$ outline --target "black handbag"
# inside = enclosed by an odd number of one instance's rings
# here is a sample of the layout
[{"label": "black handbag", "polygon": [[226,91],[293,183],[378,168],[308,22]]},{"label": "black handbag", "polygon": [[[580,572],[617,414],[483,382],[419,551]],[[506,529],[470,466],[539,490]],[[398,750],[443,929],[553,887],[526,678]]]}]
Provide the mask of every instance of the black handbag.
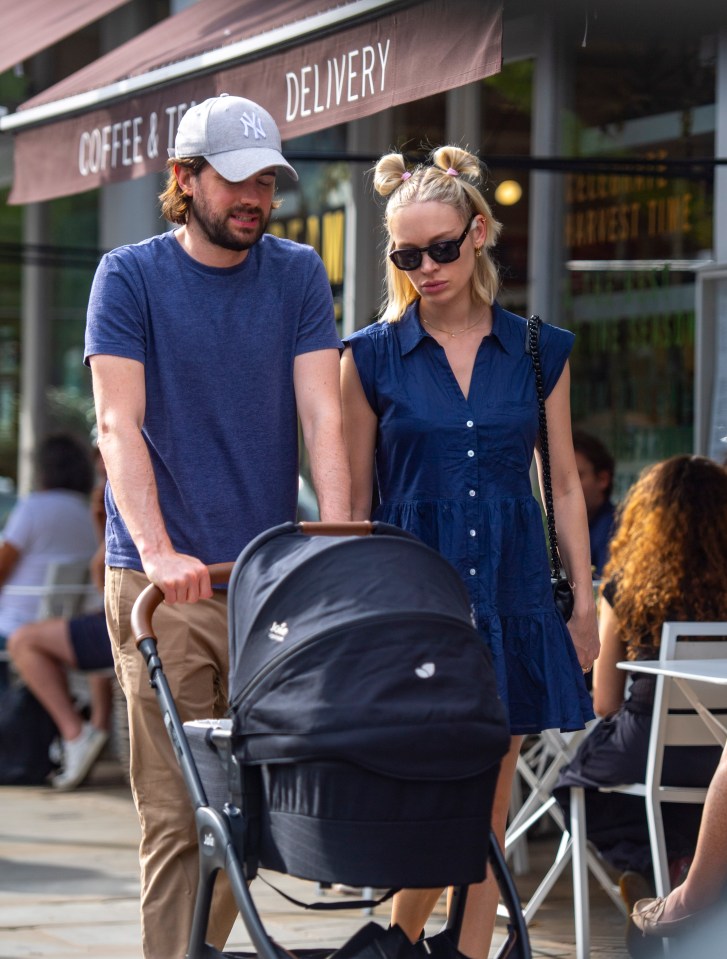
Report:
[{"label": "black handbag", "polygon": [[541,320],[538,316],[531,316],[528,322],[528,334],[526,344],[526,352],[530,353],[534,370],[538,403],[544,495],[551,560],[551,580],[555,604],[566,622],[571,618],[574,605],[573,589],[562,568],[559,557],[553,507],[547,424],[543,382],[538,343]]}]

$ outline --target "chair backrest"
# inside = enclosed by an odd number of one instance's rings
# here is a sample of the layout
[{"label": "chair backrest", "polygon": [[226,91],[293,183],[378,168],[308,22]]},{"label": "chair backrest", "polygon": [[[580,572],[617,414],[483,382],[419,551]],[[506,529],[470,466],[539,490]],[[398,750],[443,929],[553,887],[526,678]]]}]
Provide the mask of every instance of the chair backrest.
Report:
[{"label": "chair backrest", "polygon": [[58,562],[48,564],[44,583],[40,585],[18,585],[8,584],[3,587],[3,593],[9,595],[37,597],[38,607],[34,619],[38,620],[54,617],[69,618],[98,607],[101,601],[99,593],[89,581],[89,564],[87,560]]},{"label": "chair backrest", "polygon": [[660,659],[699,659],[722,658],[726,655],[723,644],[727,641],[727,622],[665,622],[662,627],[660,646]]},{"label": "chair backrest", "polygon": [[[663,624],[660,648],[660,660],[702,660],[727,658],[727,622],[667,622]],[[714,746],[716,742],[714,736],[675,683],[669,683],[666,692],[665,715],[664,744],[691,746],[707,745]],[[723,686],[708,683],[690,682],[690,688],[705,708],[714,711],[727,713],[727,689]]]},{"label": "chair backrest", "polygon": [[86,560],[53,563],[49,564],[40,605],[38,618],[60,617],[68,619],[84,611],[91,590],[89,582],[89,564]]},{"label": "chair backrest", "polygon": [[[720,745],[717,735],[720,731],[717,724],[708,725],[703,718],[711,719],[708,713],[725,711],[727,707],[727,689],[722,685],[689,681],[689,691],[699,700],[699,711],[679,689],[676,682],[659,675],[656,682],[653,717],[647,763],[646,790],[653,795],[661,788],[664,751],[667,746],[699,747]],[[727,622],[693,623],[668,622],[663,625],[659,660],[727,659]],[[727,717],[716,715],[719,724]],[[671,789],[674,798],[678,794]]]}]

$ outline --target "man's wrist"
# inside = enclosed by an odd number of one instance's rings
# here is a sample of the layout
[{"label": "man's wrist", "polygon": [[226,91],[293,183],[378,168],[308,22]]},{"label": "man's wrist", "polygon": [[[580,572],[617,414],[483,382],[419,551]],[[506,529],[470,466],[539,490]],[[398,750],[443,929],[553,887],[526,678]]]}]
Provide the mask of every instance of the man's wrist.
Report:
[{"label": "man's wrist", "polygon": [[170,540],[166,537],[151,539],[147,536],[142,536],[134,539],[142,563],[145,567],[148,565],[156,565],[176,553]]}]

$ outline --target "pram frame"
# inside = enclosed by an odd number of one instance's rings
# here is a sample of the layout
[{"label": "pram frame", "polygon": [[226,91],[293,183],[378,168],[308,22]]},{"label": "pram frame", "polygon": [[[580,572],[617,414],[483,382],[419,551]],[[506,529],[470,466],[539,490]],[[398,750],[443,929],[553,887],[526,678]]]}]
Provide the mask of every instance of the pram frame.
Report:
[{"label": "pram frame", "polygon": [[[137,648],[145,660],[151,685],[154,690],[171,743],[193,806],[199,853],[199,878],[186,959],[249,959],[250,953],[221,952],[206,942],[206,934],[216,875],[222,869],[226,874],[241,917],[258,959],[281,959],[281,950],[267,933],[249,889],[249,881],[245,872],[242,811],[238,806],[226,802],[222,813],[210,805],[164,671],[152,625],[153,613],[164,600],[162,591],[151,583],[137,598],[131,613],[131,624]],[[508,934],[497,953],[496,959],[532,959],[529,938],[518,894],[499,843],[491,830],[489,838],[488,861],[509,916]],[[336,524],[317,522],[300,522],[296,528],[307,535],[371,535],[375,524],[365,521]],[[467,886],[454,889],[445,927],[457,943],[466,903]],[[222,586],[229,581],[235,563],[221,563],[208,566],[211,585]],[[229,735],[214,733],[215,746],[224,755],[227,771],[237,766]],[[319,959],[331,951],[307,948],[292,951],[300,959]]]}]

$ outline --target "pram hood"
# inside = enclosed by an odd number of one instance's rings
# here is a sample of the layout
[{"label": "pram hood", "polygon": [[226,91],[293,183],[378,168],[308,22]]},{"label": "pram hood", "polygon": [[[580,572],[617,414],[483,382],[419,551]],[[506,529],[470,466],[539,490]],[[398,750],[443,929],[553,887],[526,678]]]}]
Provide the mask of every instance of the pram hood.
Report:
[{"label": "pram hood", "polygon": [[231,575],[228,600],[230,653],[229,695],[236,755],[243,764],[293,763],[308,760],[344,760],[398,779],[460,779],[479,774],[497,764],[509,746],[509,727],[497,690],[489,650],[472,624],[467,592],[456,570],[435,551],[397,528],[374,523],[375,536],[307,536],[290,522],[261,534],[242,552]]}]

